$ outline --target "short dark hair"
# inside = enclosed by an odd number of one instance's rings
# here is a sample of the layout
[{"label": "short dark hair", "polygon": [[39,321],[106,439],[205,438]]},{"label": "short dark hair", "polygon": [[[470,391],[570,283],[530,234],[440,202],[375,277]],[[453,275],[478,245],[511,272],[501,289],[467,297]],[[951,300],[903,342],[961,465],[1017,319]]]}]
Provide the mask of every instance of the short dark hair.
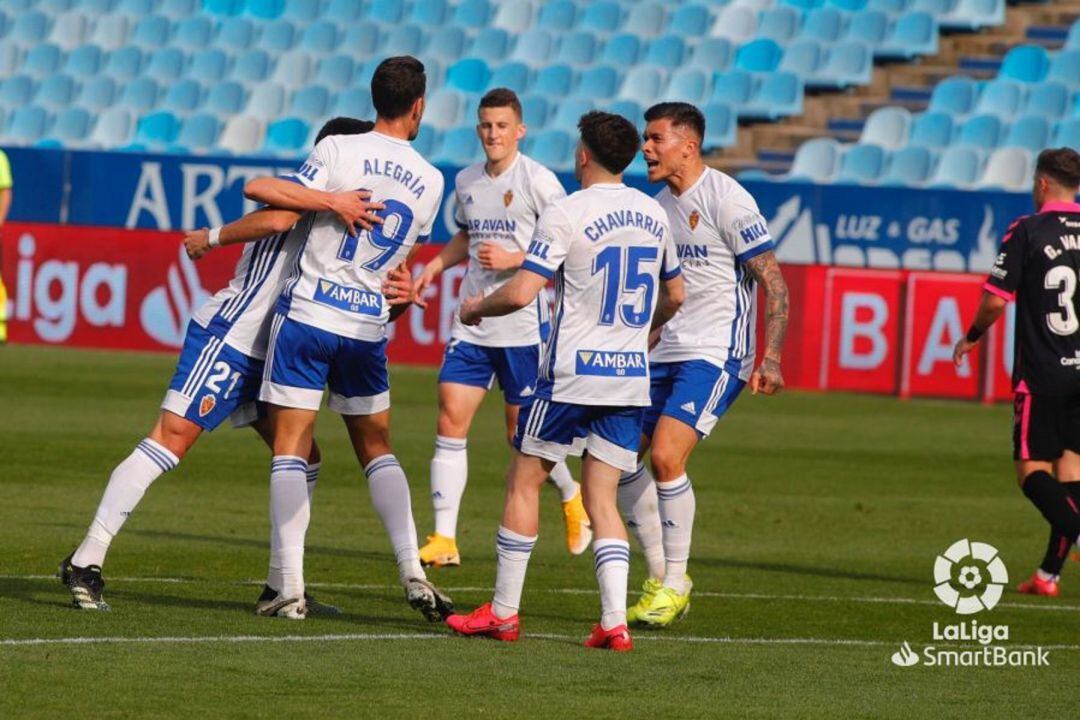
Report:
[{"label": "short dark hair", "polygon": [[637,129],[631,121],[619,115],[600,111],[591,111],[581,116],[578,123],[582,141],[599,163],[610,172],[617,174],[622,173],[633,160],[640,147],[640,140]]},{"label": "short dark hair", "polygon": [[426,89],[426,77],[424,64],[413,56],[395,56],[382,61],[377,67],[371,80],[371,90],[373,105],[379,116],[392,120],[404,116],[418,99],[424,96]]},{"label": "short dark hair", "polygon": [[1068,147],[1054,149],[1045,149],[1039,154],[1036,165],[1036,175],[1045,175],[1066,188],[1080,188],[1080,153]]},{"label": "short dark hair", "polygon": [[493,108],[508,107],[512,108],[517,116],[518,120],[522,120],[523,114],[522,107],[519,99],[516,93],[512,89],[501,87],[490,90],[481,98],[478,110],[485,108]]},{"label": "short dark hair", "polygon": [[683,102],[664,102],[651,106],[645,113],[645,121],[649,122],[666,118],[671,120],[672,125],[691,128],[697,135],[700,141],[705,138],[705,118],[702,112],[692,104]]},{"label": "short dark hair", "polygon": [[316,145],[325,138],[332,135],[350,135],[361,134],[369,132],[373,129],[374,123],[370,121],[347,117],[336,117],[324,123],[317,136],[315,142]]}]

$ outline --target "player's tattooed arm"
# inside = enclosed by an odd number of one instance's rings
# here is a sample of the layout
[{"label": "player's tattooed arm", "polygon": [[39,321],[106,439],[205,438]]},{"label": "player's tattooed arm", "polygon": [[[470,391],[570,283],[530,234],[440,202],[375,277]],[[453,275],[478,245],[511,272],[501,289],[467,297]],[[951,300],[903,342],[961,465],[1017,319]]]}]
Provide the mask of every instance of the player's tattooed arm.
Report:
[{"label": "player's tattooed arm", "polygon": [[[298,212],[273,208],[263,208],[250,213],[235,221],[220,227],[217,245],[227,245],[250,242],[269,236],[289,231],[301,216]],[[192,260],[198,260],[215,246],[210,244],[210,230],[206,228],[185,232],[184,243],[187,254]]]},{"label": "player's tattooed arm", "polygon": [[772,251],[767,251],[748,260],[746,264],[747,268],[764,290],[766,301],[765,351],[761,363],[751,376],[750,387],[753,393],[761,392],[769,396],[780,390],[784,384],[780,366],[783,345],[787,329],[789,313],[789,300],[788,289],[775,255]]},{"label": "player's tattooed arm", "polygon": [[650,331],[658,330],[671,319],[682,305],[685,299],[685,281],[680,273],[673,278],[661,282],[661,290],[656,309],[653,316]]},{"label": "player's tattooed arm", "polygon": [[244,188],[245,197],[271,207],[297,211],[334,212],[346,227],[371,230],[374,224],[382,224],[382,219],[376,216],[375,212],[385,207],[382,203],[370,202],[371,193],[366,190],[354,190],[339,192],[328,192],[309,188],[297,182],[280,178],[262,177],[249,181]]},{"label": "player's tattooed arm", "polygon": [[494,292],[486,296],[479,295],[463,300],[460,305],[459,314],[462,322],[467,325],[478,325],[483,317],[501,316],[509,314],[526,306],[534,300],[547,283],[547,278],[528,270],[519,270],[511,279]]}]

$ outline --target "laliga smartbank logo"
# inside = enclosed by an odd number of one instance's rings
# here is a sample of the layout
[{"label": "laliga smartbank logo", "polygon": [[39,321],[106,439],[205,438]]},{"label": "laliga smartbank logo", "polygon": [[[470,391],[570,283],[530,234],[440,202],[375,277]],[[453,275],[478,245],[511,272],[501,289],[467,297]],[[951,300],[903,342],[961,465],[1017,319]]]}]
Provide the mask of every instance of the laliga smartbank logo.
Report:
[{"label": "laliga smartbank logo", "polygon": [[[931,637],[933,641],[949,643],[949,647],[925,646],[919,654],[905,641],[890,659],[899,667],[911,667],[921,664],[931,667],[943,666],[974,667],[1036,667],[1049,665],[1048,650],[1040,647],[1019,649],[1000,644],[1010,640],[1009,625],[998,625],[972,619],[958,623],[933,623]],[[966,616],[992,610],[999,602],[1008,579],[1008,572],[996,548],[986,543],[963,539],[954,543],[934,561],[934,594],[957,615]]]}]

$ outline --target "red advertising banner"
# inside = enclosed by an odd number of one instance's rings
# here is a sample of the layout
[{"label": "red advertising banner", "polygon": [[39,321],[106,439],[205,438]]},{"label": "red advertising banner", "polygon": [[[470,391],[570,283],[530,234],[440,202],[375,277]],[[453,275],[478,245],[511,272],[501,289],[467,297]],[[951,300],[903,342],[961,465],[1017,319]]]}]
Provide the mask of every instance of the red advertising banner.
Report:
[{"label": "red advertising banner", "polygon": [[1013,396],[1012,374],[1014,359],[1015,321],[1015,303],[1009,303],[1003,315],[988,332],[984,341],[987,364],[983,397],[986,402],[1005,401],[1012,402]]}]

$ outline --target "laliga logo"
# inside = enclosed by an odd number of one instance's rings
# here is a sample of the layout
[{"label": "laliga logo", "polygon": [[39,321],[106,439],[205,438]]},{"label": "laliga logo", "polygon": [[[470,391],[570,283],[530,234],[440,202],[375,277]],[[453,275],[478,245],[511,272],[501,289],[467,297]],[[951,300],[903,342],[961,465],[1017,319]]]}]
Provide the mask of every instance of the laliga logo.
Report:
[{"label": "laliga logo", "polygon": [[151,337],[163,344],[178,348],[182,345],[185,329],[193,310],[202,304],[210,294],[202,287],[195,264],[188,258],[183,245],[179,245],[179,267],[175,264],[170,265],[167,275],[167,284],[152,289],[144,299],[140,308],[140,321],[144,331]]},{"label": "laliga logo", "polygon": [[[1004,586],[1008,581],[1008,573],[995,548],[989,544],[962,539],[950,546],[943,555],[936,558],[934,567],[935,593],[943,603],[955,609],[957,614],[968,615],[991,609],[1000,601]],[[975,592],[982,586],[981,592]]]}]

